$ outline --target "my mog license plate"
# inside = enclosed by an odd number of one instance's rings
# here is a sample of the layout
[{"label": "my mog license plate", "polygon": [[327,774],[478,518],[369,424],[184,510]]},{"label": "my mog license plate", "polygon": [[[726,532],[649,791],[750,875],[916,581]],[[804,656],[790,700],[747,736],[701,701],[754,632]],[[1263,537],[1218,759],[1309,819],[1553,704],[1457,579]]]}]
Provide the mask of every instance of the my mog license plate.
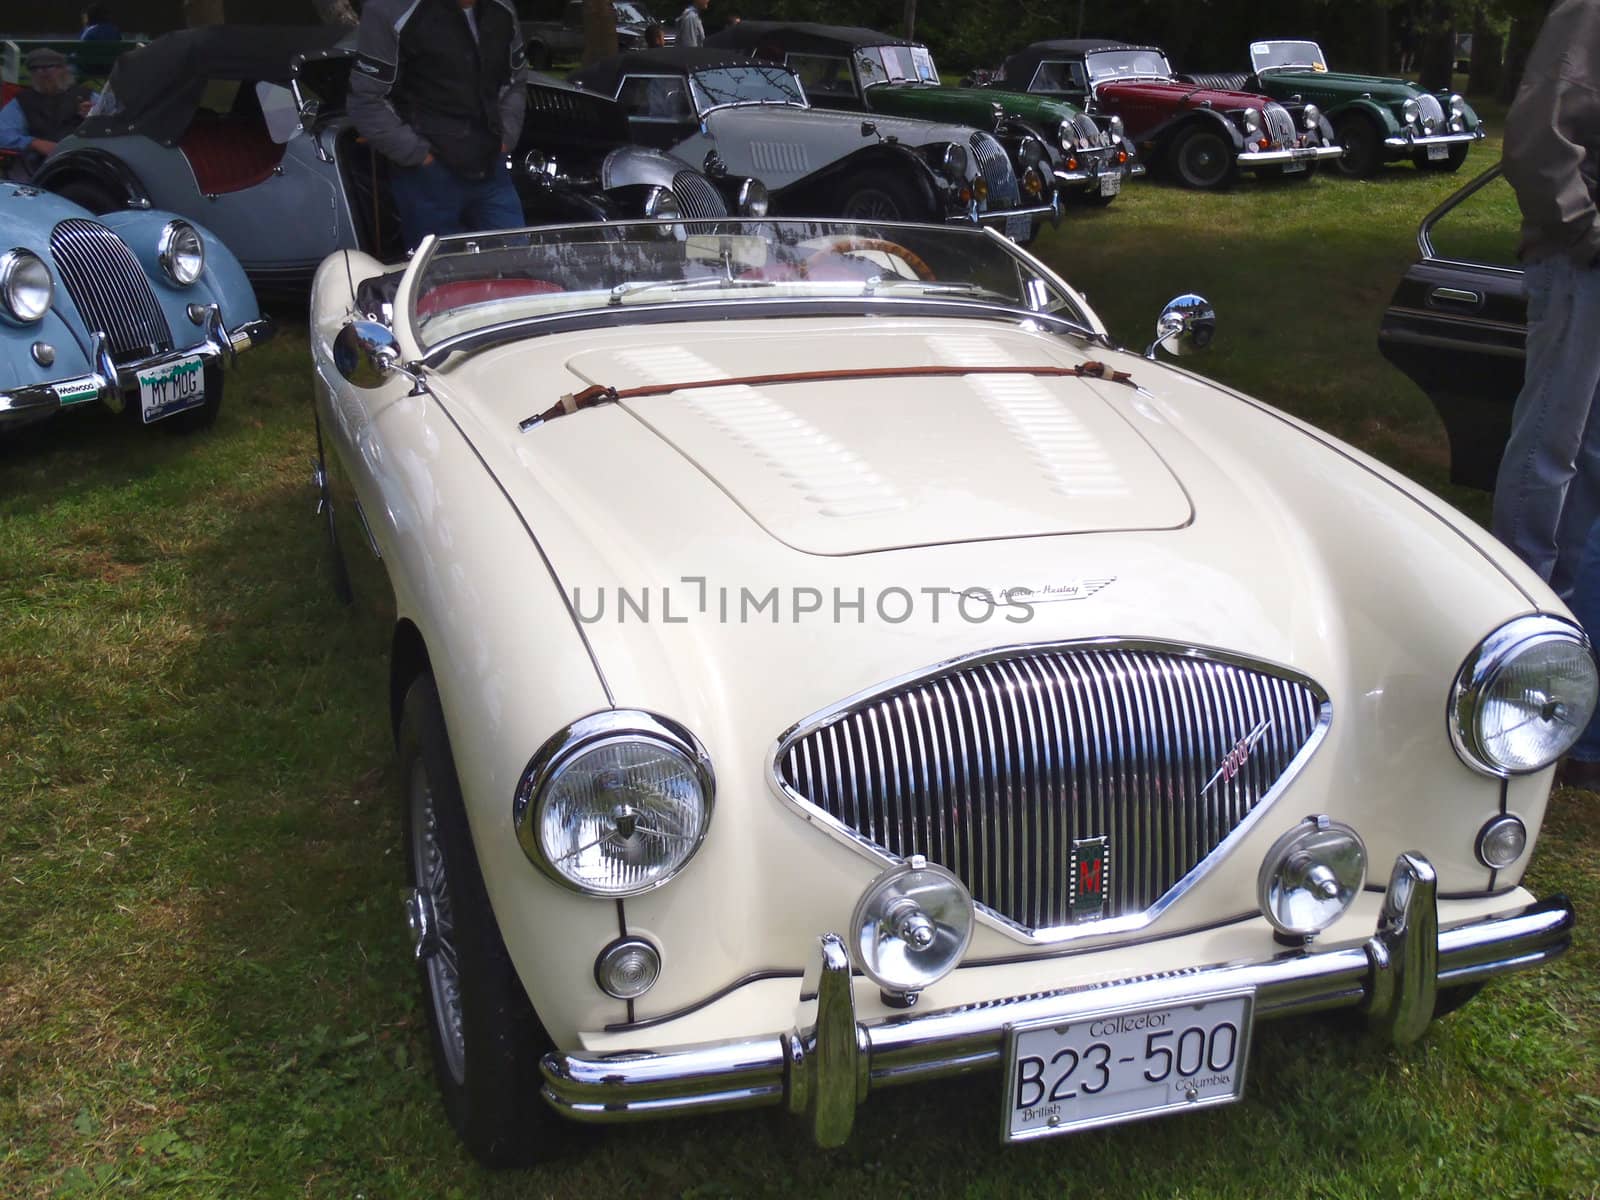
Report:
[{"label": "my mog license plate", "polygon": [[147,424],[200,405],[205,402],[204,365],[202,358],[195,355],[137,373],[143,422]]},{"label": "my mog license plate", "polygon": [[1254,992],[1247,990],[1203,996],[1173,1005],[1112,1008],[1066,1022],[1039,1021],[1008,1028],[1007,1085],[1004,1102],[1003,1141],[1012,1142],[1150,1117],[1174,1110],[1208,1107],[1233,1102],[1241,1097],[1252,1023]]}]

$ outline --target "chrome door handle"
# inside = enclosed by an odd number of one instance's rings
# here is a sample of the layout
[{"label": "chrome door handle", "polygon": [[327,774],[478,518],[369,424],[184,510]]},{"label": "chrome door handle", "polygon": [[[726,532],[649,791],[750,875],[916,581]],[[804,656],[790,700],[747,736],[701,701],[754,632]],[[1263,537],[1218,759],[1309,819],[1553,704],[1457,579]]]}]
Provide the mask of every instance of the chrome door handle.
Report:
[{"label": "chrome door handle", "polygon": [[1475,308],[1481,306],[1484,298],[1482,294],[1472,291],[1448,287],[1436,287],[1429,294],[1429,301],[1435,304],[1447,306],[1463,306]]}]

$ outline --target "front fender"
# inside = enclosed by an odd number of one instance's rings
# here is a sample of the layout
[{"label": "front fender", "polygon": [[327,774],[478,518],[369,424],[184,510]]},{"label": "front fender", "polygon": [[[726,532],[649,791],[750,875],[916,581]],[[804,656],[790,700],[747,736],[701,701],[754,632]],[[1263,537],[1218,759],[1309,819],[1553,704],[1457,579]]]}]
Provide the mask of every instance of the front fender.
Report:
[{"label": "front fender", "polygon": [[[216,236],[199,223],[159,210],[143,209],[118,211],[100,218],[102,224],[116,232],[130,248],[150,279],[152,288],[172,330],[181,344],[188,330],[196,328],[186,313],[190,303],[217,304],[229,330],[260,317],[260,310],[252,287],[236,257]],[[198,281],[184,288],[171,281],[159,262],[159,241],[162,228],[173,219],[184,219],[198,231],[205,245],[206,265]]]},{"label": "front fender", "polygon": [[46,190],[58,192],[75,180],[88,180],[106,187],[126,205],[133,208],[149,208],[152,202],[148,191],[139,177],[125,162],[104,150],[82,145],[57,154],[48,159],[34,176],[32,183]]},{"label": "front fender", "polygon": [[1166,122],[1158,125],[1146,135],[1145,141],[1152,145],[1156,154],[1164,155],[1179,136],[1198,125],[1214,129],[1227,139],[1236,152],[1242,152],[1244,145],[1244,137],[1237,124],[1225,115],[1210,108],[1195,108],[1176,114]]},{"label": "front fender", "polygon": [[841,185],[851,176],[866,170],[881,169],[893,172],[916,190],[932,220],[941,220],[945,210],[940,179],[919,153],[898,143],[883,142],[865,146],[781,190],[773,193],[774,208],[783,211],[797,211],[796,206],[812,206],[837,202]]},{"label": "front fender", "polygon": [[1364,115],[1378,126],[1384,137],[1398,134],[1402,127],[1401,123],[1393,114],[1389,107],[1368,98],[1359,98],[1324,110],[1324,115],[1331,120],[1342,119],[1346,114],[1359,113]]}]

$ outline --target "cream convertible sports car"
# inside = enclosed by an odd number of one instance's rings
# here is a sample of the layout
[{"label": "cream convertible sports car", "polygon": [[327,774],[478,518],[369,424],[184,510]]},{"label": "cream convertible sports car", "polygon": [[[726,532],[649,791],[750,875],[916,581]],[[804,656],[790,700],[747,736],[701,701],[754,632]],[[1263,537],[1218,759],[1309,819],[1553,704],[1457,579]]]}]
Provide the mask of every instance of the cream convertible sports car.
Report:
[{"label": "cream convertible sports car", "polygon": [[[427,241],[403,268],[344,251],[322,265],[312,307],[324,502],[341,568],[392,622],[391,708],[401,759],[411,924],[445,1106],[469,1147],[491,1163],[533,1159],[564,1140],[561,1118],[600,1123],[769,1105],[789,1108],[827,1145],[848,1137],[855,1109],[879,1088],[986,1068],[997,1134],[1013,1141],[1232,1101],[1241,1094],[1255,1024],[1291,1012],[1358,1007],[1384,1036],[1405,1042],[1495,974],[1536,965],[1567,947],[1572,908],[1519,887],[1544,812],[1552,765],[1594,709],[1597,679],[1587,643],[1551,593],[1478,528],[1381,466],[1267,406],[1115,346],[1081,296],[1024,251],[981,229],[724,220],[568,227]],[[1180,352],[1210,339],[1211,312],[1191,295],[1162,314],[1157,340]]]}]

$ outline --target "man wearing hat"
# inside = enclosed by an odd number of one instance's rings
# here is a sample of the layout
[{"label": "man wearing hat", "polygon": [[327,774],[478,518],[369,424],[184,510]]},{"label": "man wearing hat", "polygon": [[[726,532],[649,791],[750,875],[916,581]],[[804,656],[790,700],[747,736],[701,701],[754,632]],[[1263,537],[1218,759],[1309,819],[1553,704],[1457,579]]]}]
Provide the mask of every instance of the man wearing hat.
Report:
[{"label": "man wearing hat", "polygon": [[19,165],[11,170],[12,177],[29,178],[60,141],[78,128],[94,103],[97,95],[85,85],[76,83],[70,61],[60,52],[41,47],[30,52],[25,58],[30,84],[0,111],[0,151],[12,151]]}]

